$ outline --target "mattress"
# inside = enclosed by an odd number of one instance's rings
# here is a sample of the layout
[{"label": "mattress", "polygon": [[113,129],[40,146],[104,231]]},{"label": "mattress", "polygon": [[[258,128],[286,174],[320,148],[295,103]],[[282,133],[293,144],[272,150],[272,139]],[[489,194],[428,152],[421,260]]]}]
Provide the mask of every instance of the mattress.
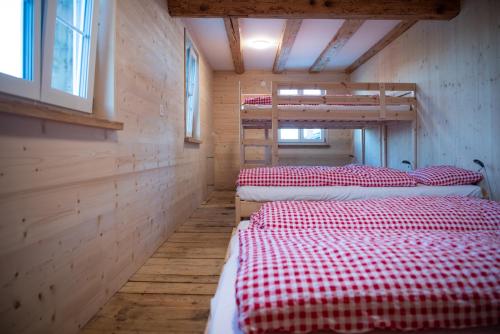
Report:
[{"label": "mattress", "polygon": [[474,185],[442,186],[432,186],[418,185],[415,187],[370,187],[348,186],[328,186],[306,187],[295,186],[287,187],[242,186],[238,187],[237,194],[241,200],[262,202],[269,201],[300,200],[349,200],[378,198],[397,197],[432,196],[463,196],[481,198],[482,196],[481,187]]},{"label": "mattress", "polygon": [[[238,325],[238,317],[236,301],[236,291],[235,286],[238,266],[239,246],[238,233],[235,233],[230,240],[229,251],[229,256],[223,268],[215,295],[211,301],[211,308],[207,331],[208,334],[218,334],[222,333],[229,334],[243,334]],[[467,328],[459,330],[432,330],[420,331],[417,333],[426,334],[450,334],[454,333],[473,334],[489,334],[498,333],[500,327],[483,328]],[[238,230],[247,228],[250,221],[243,221],[238,225]],[[369,333],[378,334],[384,333],[389,334],[398,333],[398,331],[373,331]]]},{"label": "mattress", "polygon": [[[380,105],[329,105],[325,104],[311,105],[304,105],[296,104],[294,105],[278,105],[278,110],[287,110],[294,111],[311,110],[324,111],[328,110],[333,111],[348,111],[352,110],[365,111],[372,111],[376,112],[380,111]],[[272,105],[243,104],[242,106],[242,110],[254,110],[271,109]],[[386,108],[389,111],[397,111],[402,112],[411,110],[409,105],[387,105]]]}]

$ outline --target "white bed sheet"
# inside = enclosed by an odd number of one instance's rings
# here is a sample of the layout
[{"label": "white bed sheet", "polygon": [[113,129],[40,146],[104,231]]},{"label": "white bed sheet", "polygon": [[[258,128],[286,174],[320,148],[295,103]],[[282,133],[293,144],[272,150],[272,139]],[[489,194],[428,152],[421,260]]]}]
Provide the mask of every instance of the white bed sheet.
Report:
[{"label": "white bed sheet", "polygon": [[282,187],[244,186],[238,187],[237,194],[242,200],[253,201],[269,201],[292,200],[350,200],[380,198],[395,197],[434,196],[463,196],[481,198],[482,196],[481,187],[474,185],[442,186],[432,186],[418,185],[415,187],[370,187],[348,186],[332,186],[310,187]]},{"label": "white bed sheet", "polygon": [[[207,334],[244,334],[238,326],[238,317],[236,301],[236,293],[235,288],[238,265],[239,247],[238,232],[231,237],[229,248],[230,252],[222,271],[216,292],[211,301],[210,315],[207,327]],[[417,334],[492,334],[499,333],[500,326],[484,328],[469,328],[458,330],[429,330],[414,332],[410,332]],[[409,333],[398,331],[377,331],[370,332],[370,334],[386,334]],[[247,228],[249,224],[249,220],[244,220],[238,226],[238,230]]]},{"label": "white bed sheet", "polygon": [[[296,104],[298,105],[278,104],[278,109],[297,111],[306,110],[316,110],[320,111],[325,110],[348,111],[353,110],[372,111],[376,112],[380,111],[380,105],[336,105],[330,104],[304,105]],[[244,104],[242,106],[242,110],[254,110],[271,109],[273,105],[262,105]],[[409,105],[387,105],[386,108],[390,111],[395,111],[402,112],[411,110]]]}]

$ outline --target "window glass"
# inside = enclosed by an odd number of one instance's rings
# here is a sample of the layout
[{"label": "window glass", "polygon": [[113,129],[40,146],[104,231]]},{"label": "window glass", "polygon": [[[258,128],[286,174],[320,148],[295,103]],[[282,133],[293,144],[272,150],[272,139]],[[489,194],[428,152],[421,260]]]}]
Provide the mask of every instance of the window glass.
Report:
[{"label": "window glass", "polygon": [[32,80],[32,75],[33,59],[32,55],[33,47],[33,5],[32,1],[26,0],[0,0],[0,41],[2,48],[0,55],[0,72],[18,78],[28,80]]},{"label": "window glass", "polygon": [[57,0],[57,11],[55,27],[55,37],[54,42],[51,87],[76,96],[86,97],[87,80],[90,52],[90,38],[91,24],[92,0]]},{"label": "window glass", "polygon": [[319,89],[304,89],[303,91],[303,95],[315,96],[319,96],[322,95],[322,91]]},{"label": "window glass", "polygon": [[280,142],[297,143],[297,144],[306,143],[325,143],[325,129],[303,129],[293,128],[291,129],[279,129],[278,137]]},{"label": "window glass", "polygon": [[287,140],[299,140],[299,129],[280,129],[279,132],[279,139],[282,140],[286,141]]},{"label": "window glass", "polygon": [[185,110],[186,114],[185,118],[186,124],[185,133],[186,137],[199,139],[200,135],[199,122],[199,57],[190,39],[186,37],[185,44],[185,82],[186,86],[185,89],[186,93]]},{"label": "window glass", "polygon": [[321,141],[322,139],[322,129],[302,129],[303,133],[303,138],[304,140],[313,141]]},{"label": "window glass", "polygon": [[279,92],[280,95],[298,95],[298,90],[296,89],[280,89]]}]

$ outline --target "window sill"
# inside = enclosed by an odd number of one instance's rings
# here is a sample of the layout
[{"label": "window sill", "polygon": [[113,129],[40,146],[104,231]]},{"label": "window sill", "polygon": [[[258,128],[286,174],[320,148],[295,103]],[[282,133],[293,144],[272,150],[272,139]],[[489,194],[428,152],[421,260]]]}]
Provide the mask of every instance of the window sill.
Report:
[{"label": "window sill", "polygon": [[123,130],[124,124],[121,122],[112,121],[95,117],[91,114],[87,114],[67,108],[56,106],[33,100],[2,93],[0,93],[0,112],[52,121],[73,124],[112,130]]},{"label": "window sill", "polygon": [[305,148],[330,148],[330,145],[326,143],[279,143],[278,148],[292,149]]},{"label": "window sill", "polygon": [[200,144],[203,142],[199,139],[198,139],[191,137],[185,137],[184,140],[184,142],[189,143],[196,144]]}]

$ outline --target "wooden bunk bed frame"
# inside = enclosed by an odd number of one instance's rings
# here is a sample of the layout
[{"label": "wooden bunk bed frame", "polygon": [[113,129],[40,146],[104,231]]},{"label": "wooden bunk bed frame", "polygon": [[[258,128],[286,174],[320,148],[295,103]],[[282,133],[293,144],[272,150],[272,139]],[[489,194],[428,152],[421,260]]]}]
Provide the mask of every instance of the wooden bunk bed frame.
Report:
[{"label": "wooden bunk bed frame", "polygon": [[[416,83],[364,83],[342,82],[289,82],[273,81],[271,87],[271,107],[245,109],[245,98],[266,95],[264,94],[243,94],[240,85],[239,108],[240,169],[268,166],[275,166],[279,164],[278,143],[278,129],[287,127],[300,128],[349,129],[361,129],[362,155],[362,163],[365,164],[365,128],[379,128],[380,133],[380,155],[382,166],[387,166],[387,125],[396,122],[407,122],[411,124],[413,153],[413,167],[417,168],[417,114]],[[236,224],[260,208],[265,202],[244,201],[235,196]],[[319,89],[326,93],[320,96],[288,95],[279,95],[281,89]],[[246,147],[264,147],[264,160],[246,160]],[[248,138],[244,135],[246,129],[262,129],[264,134],[262,139]],[[389,105],[409,106],[408,110],[404,111],[390,110]],[[314,105],[332,105],[331,110],[327,107],[319,110]],[[342,110],[335,110],[334,105],[343,105]],[[294,105],[295,108],[286,109],[286,105]],[[366,110],[366,106],[372,106],[371,110]],[[301,106],[296,109],[295,105]]]}]

